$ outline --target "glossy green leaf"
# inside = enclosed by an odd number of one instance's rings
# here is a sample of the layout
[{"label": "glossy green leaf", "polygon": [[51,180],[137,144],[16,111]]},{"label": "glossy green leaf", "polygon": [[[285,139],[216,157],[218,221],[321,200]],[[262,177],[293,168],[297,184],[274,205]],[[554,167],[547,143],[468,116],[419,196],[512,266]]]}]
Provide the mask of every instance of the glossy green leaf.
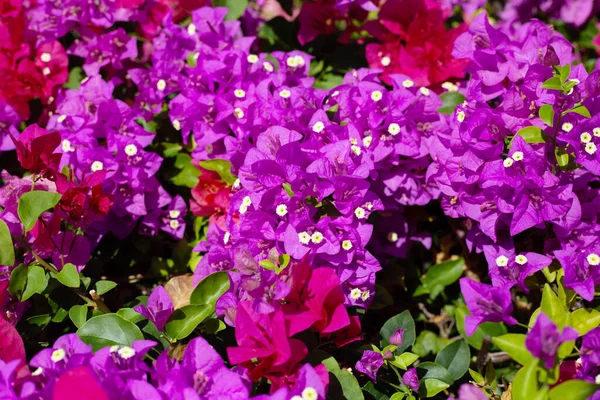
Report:
[{"label": "glossy green leaf", "polygon": [[402,339],[402,345],[396,350],[396,354],[400,354],[414,344],[416,335],[414,321],[409,311],[407,310],[387,320],[380,331],[381,339],[380,343],[382,348],[390,344],[389,339],[393,333],[394,333],[401,327],[404,331]]},{"label": "glossy green leaf", "polygon": [[132,308],[122,308],[117,311],[118,315],[127,320],[136,324],[137,323],[146,319],[143,315],[137,312]]},{"label": "glossy green leaf", "polygon": [[470,358],[471,356],[469,346],[464,340],[459,340],[451,343],[444,348],[440,352],[435,358],[435,362],[445,367],[453,378],[455,380],[460,379],[467,371],[470,364]]},{"label": "glossy green leaf", "polygon": [[87,319],[88,305],[74,305],[69,310],[69,316],[74,325],[78,328],[84,325]]},{"label": "glossy green leaf", "polygon": [[446,389],[450,386],[449,384],[440,380],[433,378],[426,378],[420,383],[421,387],[419,389],[419,394],[423,397],[427,398],[432,397],[436,395]]},{"label": "glossy green leaf", "polygon": [[542,294],[541,307],[541,311],[545,313],[559,328],[563,328],[567,322],[567,313],[565,309],[555,292],[551,288],[549,284],[545,284]]},{"label": "glossy green leaf", "polygon": [[131,346],[132,342],[136,340],[141,340],[144,338],[142,333],[138,327],[133,323],[116,314],[103,314],[92,318],[87,321],[78,329],[77,334],[85,343],[91,345],[95,352],[101,348],[114,345]]},{"label": "glossy green leaf", "polygon": [[454,383],[454,379],[447,369],[443,366],[439,364],[432,362],[421,362],[416,368],[419,370],[426,371],[422,379],[430,378],[434,378],[450,384]]},{"label": "glossy green leaf", "polygon": [[566,167],[569,163],[570,159],[569,155],[564,148],[558,147],[556,148],[555,149],[555,155],[557,162],[560,167]]},{"label": "glossy green leaf", "polygon": [[228,11],[225,20],[237,20],[241,17],[245,10],[248,5],[248,0],[212,0],[212,5],[215,7],[226,7]]},{"label": "glossy green leaf", "polygon": [[75,89],[73,90],[79,89],[80,86],[85,76],[85,74],[81,66],[76,66],[70,70],[68,77],[68,81],[63,85],[67,89]]},{"label": "glossy green leaf", "polygon": [[26,231],[31,230],[35,225],[39,217],[46,211],[57,205],[61,198],[61,194],[35,190],[23,194],[18,201],[18,214],[19,218],[23,224]]},{"label": "glossy green leaf", "polygon": [[63,266],[63,268],[56,276],[57,280],[67,287],[76,288],[80,286],[79,274],[76,267],[72,264],[68,263]]},{"label": "glossy green leaf", "polygon": [[594,309],[588,308],[584,308],[575,310],[571,313],[572,325],[579,333],[582,336],[599,326],[600,326],[600,312]]},{"label": "glossy green leaf", "polygon": [[27,283],[28,273],[28,269],[26,265],[20,264],[11,272],[9,286],[8,288],[10,293],[14,296],[20,299],[22,296],[25,289]]},{"label": "glossy green leaf", "polygon": [[193,332],[196,327],[213,313],[214,307],[207,304],[198,305],[192,304],[183,307],[174,311],[170,317],[165,327],[166,334],[173,340],[180,340],[186,338]]},{"label": "glossy green leaf", "polygon": [[550,127],[554,126],[553,125],[554,118],[555,114],[553,107],[551,104],[546,104],[539,108],[539,115],[543,122]]},{"label": "glossy green leaf", "polygon": [[[322,361],[322,362],[330,373],[330,378],[332,374],[337,380],[340,386],[344,398],[350,400],[364,400],[364,396],[356,378],[353,374],[344,369],[340,369],[338,362],[332,357],[331,357]],[[333,385],[335,388],[335,383],[330,382],[330,393]]]},{"label": "glossy green leaf", "polygon": [[106,280],[101,280],[96,283],[95,286],[96,293],[99,295],[103,295],[117,286],[117,283],[112,281]]},{"label": "glossy green leaf", "polygon": [[231,164],[229,161],[221,159],[211,159],[211,160],[200,161],[200,166],[205,169],[217,172],[223,181],[231,185],[235,182],[236,178],[231,174]]},{"label": "glossy green leaf", "polygon": [[517,133],[517,135],[521,136],[526,142],[532,144],[539,143],[543,143],[545,142],[541,128],[534,126],[528,126],[520,129]]},{"label": "glossy green leaf", "polygon": [[478,384],[484,384],[485,382],[485,378],[478,372],[474,370],[470,369],[468,371],[474,382]]},{"label": "glossy green leaf", "polygon": [[456,107],[465,101],[464,95],[458,92],[445,92],[440,95],[440,99],[444,102],[442,107],[438,108],[438,112],[442,114],[451,115],[454,111]]},{"label": "glossy green leaf", "polygon": [[427,290],[433,300],[443,291],[445,287],[450,285],[458,280],[462,274],[464,266],[464,258],[459,258],[455,260],[449,260],[435,265],[430,268],[422,280],[423,285]]},{"label": "glossy green leaf", "polygon": [[569,76],[571,71],[571,67],[570,64],[565,64],[567,65],[556,67],[559,73],[559,78],[561,82],[566,82]]},{"label": "glossy green leaf", "polygon": [[6,223],[2,220],[0,220],[0,265],[5,266],[13,266],[15,261],[15,257],[14,248],[12,240],[9,229]]},{"label": "glossy green leaf", "polygon": [[390,400],[402,400],[406,398],[407,394],[408,393],[402,392],[395,392],[390,398]]},{"label": "glossy green leaf", "polygon": [[196,286],[190,297],[190,303],[196,305],[209,304],[214,307],[217,300],[229,289],[230,285],[229,277],[226,271],[220,271],[207,276]]},{"label": "glossy green leaf", "polygon": [[591,115],[589,111],[585,106],[581,105],[576,107],[575,107],[565,112],[565,114],[568,113],[574,113],[578,114],[587,118],[591,118]]},{"label": "glossy green leaf", "polygon": [[580,380],[569,380],[562,383],[551,389],[549,393],[549,400],[585,400],[591,397],[596,391],[600,390],[600,386],[592,383]]},{"label": "glossy green leaf", "polygon": [[416,341],[412,348],[412,351],[422,357],[426,356],[430,353],[436,354],[440,352],[447,344],[447,340],[442,339],[436,334],[428,330],[421,331],[416,339]]},{"label": "glossy green leaf", "polygon": [[562,84],[561,80],[557,77],[552,77],[545,81],[541,86],[541,88],[547,89],[558,90],[562,90]]},{"label": "glossy green leaf", "polygon": [[183,153],[179,153],[176,157],[175,162],[175,168],[181,171],[171,178],[171,182],[176,185],[189,188],[193,188],[197,185],[199,181],[199,177],[201,173],[199,169],[194,166],[191,162],[191,157],[187,154]]},{"label": "glossy green leaf", "polygon": [[[392,398],[394,398],[395,394],[391,398],[383,393],[382,393],[377,389],[372,381],[370,381],[362,387],[362,390],[368,393],[376,400],[392,400]],[[393,400],[397,400],[397,398],[396,398]],[[403,394],[405,393],[399,392]]]},{"label": "glossy green leaf", "polygon": [[43,292],[47,285],[47,282],[45,278],[45,271],[42,267],[35,265],[29,267],[27,275],[27,282],[20,301],[25,301],[35,294]]},{"label": "glossy green leaf", "polygon": [[532,400],[538,396],[538,369],[539,369],[537,361],[535,361],[525,366],[519,370],[514,379],[512,387],[512,400]]},{"label": "glossy green leaf", "polygon": [[534,358],[526,348],[525,341],[526,336],[523,334],[514,334],[507,334],[497,337],[491,339],[493,343],[517,362],[522,365],[527,365],[533,362]]}]

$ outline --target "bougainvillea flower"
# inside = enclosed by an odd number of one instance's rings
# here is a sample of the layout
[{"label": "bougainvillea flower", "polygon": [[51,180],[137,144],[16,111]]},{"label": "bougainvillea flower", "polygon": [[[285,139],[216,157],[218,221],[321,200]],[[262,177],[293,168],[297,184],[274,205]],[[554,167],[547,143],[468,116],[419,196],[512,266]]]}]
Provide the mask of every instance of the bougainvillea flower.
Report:
[{"label": "bougainvillea flower", "polygon": [[135,308],[135,311],[143,315],[155,324],[155,325],[159,331],[163,331],[165,325],[168,319],[174,310],[173,302],[164,287],[159,285],[154,289],[150,295],[146,306],[140,305]]},{"label": "bougainvillea flower", "polygon": [[95,374],[88,366],[80,366],[64,373],[55,383],[52,400],[69,400],[76,398],[90,400],[109,400],[108,396],[104,391]]},{"label": "bougainvillea flower", "polygon": [[[25,375],[29,373],[26,363],[25,349],[23,341],[14,326],[3,318],[0,318],[0,360],[6,363],[16,361],[17,370],[16,371],[17,377]],[[5,294],[0,294],[3,298]]]},{"label": "bougainvillea flower", "polygon": [[61,142],[61,137],[58,131],[49,132],[35,124],[33,124],[23,131],[17,139],[12,138],[16,148],[19,161],[24,168],[34,174],[56,171],[60,161],[61,155],[53,153]]},{"label": "bougainvillea flower", "polygon": [[60,210],[64,212],[75,226],[85,227],[92,223],[103,219],[108,213],[113,203],[114,196],[103,192],[102,185],[106,176],[106,171],[100,170],[92,173],[77,182],[69,179],[61,173],[57,175],[56,182],[57,191],[62,195],[59,205]]},{"label": "bougainvillea flower", "polygon": [[409,387],[414,391],[418,391],[419,387],[419,379],[418,377],[416,368],[411,368],[406,371],[402,377],[402,383],[405,385]]},{"label": "bougainvillea flower", "polygon": [[190,208],[192,213],[197,216],[209,217],[209,221],[216,224],[222,229],[226,230],[225,219],[231,196],[231,187],[224,182],[216,172],[203,169],[199,167],[201,171],[198,184],[191,192],[193,200],[190,203]]},{"label": "bougainvillea flower", "polygon": [[384,364],[383,356],[378,352],[370,350],[365,350],[360,360],[356,363],[355,368],[359,371],[369,376],[372,380],[376,382],[377,374],[378,370]]},{"label": "bougainvillea flower", "polygon": [[550,369],[554,367],[556,363],[556,358],[558,349],[561,344],[567,341],[573,341],[577,339],[579,335],[577,331],[570,327],[566,327],[560,332],[558,327],[554,323],[546,314],[540,312],[533,327],[527,335],[525,342],[526,347],[531,353],[535,357],[542,360],[545,368]]},{"label": "bougainvillea flower", "polygon": [[462,293],[468,308],[472,315],[465,317],[464,325],[467,336],[471,336],[482,322],[504,322],[510,325],[514,325],[518,322],[511,316],[513,309],[511,298],[510,289],[503,287],[496,287],[478,282],[472,280],[468,278],[461,278],[460,285]]}]

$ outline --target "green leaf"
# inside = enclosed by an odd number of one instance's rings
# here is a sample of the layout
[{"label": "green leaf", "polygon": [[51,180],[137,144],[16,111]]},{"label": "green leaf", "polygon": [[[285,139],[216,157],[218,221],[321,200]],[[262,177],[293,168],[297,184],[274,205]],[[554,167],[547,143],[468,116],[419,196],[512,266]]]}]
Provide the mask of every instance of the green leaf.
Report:
[{"label": "green leaf", "polygon": [[2,220],[0,220],[0,265],[7,266],[13,266],[15,261],[15,257],[14,248],[12,240],[9,229],[6,223]]},{"label": "green leaf", "polygon": [[172,340],[180,340],[189,336],[197,326],[213,313],[214,307],[208,304],[197,305],[196,303],[183,307],[174,311],[170,317],[165,327],[165,332]]},{"label": "green leaf", "polygon": [[146,319],[143,315],[137,312],[132,308],[122,308],[117,311],[117,314],[126,320],[127,320],[135,324]]},{"label": "green leaf", "polygon": [[537,397],[538,393],[538,362],[535,361],[520,369],[514,379],[512,387],[512,400],[531,400]]},{"label": "green leaf", "polygon": [[69,312],[69,316],[74,325],[79,329],[86,322],[88,309],[87,305],[75,305],[70,308]]},{"label": "green leaf", "polygon": [[569,76],[571,71],[571,67],[570,64],[567,64],[561,67],[555,67],[558,69],[559,73],[559,77],[561,82],[566,82]]},{"label": "green leaf", "polygon": [[25,289],[20,300],[25,301],[30,298],[34,294],[43,292],[47,285],[47,282],[45,278],[45,272],[43,268],[39,266],[35,265],[29,267],[27,277],[27,281]]},{"label": "green leaf", "polygon": [[294,193],[291,187],[291,184],[287,183],[283,183],[282,185],[284,189],[290,198],[294,197]]},{"label": "green leaf", "polygon": [[547,125],[552,128],[554,119],[555,113],[553,107],[551,104],[546,104],[539,108],[539,116],[542,120]]},{"label": "green leaf", "polygon": [[473,380],[478,384],[484,384],[485,382],[485,378],[478,372],[474,370],[470,369],[469,368],[469,373]]},{"label": "green leaf", "polygon": [[18,201],[18,214],[19,218],[23,224],[26,231],[31,230],[35,225],[39,217],[46,211],[57,205],[61,198],[61,194],[42,191],[31,191],[23,194]]},{"label": "green leaf", "polygon": [[427,398],[432,397],[441,392],[450,386],[449,384],[440,380],[433,378],[424,379],[419,389],[419,393],[421,397],[425,397]]},{"label": "green leaf", "polygon": [[209,275],[202,280],[195,288],[190,297],[190,303],[197,305],[209,304],[213,307],[218,299],[229,289],[230,285],[229,277],[227,271],[221,271]]},{"label": "green leaf", "polygon": [[559,328],[563,328],[567,322],[567,313],[564,307],[561,303],[558,297],[548,284],[546,283],[543,290],[541,304],[541,311],[547,315]]},{"label": "green leaf", "polygon": [[63,266],[63,268],[56,276],[57,280],[67,287],[76,288],[80,286],[79,274],[76,267],[72,264],[68,263]]},{"label": "green leaf", "polygon": [[[390,361],[390,363],[404,370],[407,370],[409,365],[410,365],[416,361],[419,357],[418,355],[410,352],[405,352],[398,356],[397,357],[396,355],[394,360]],[[383,354],[386,351],[382,351]]]},{"label": "green leaf", "polygon": [[204,169],[217,172],[223,181],[231,185],[235,182],[236,178],[231,174],[231,164],[229,161],[221,159],[211,159],[211,160],[200,161],[200,166]]},{"label": "green leaf", "polygon": [[267,259],[259,261],[259,265],[268,270],[273,271],[274,271],[276,267],[274,263],[270,260]]},{"label": "green leaf", "polygon": [[589,111],[585,106],[581,105],[576,107],[575,107],[565,112],[564,114],[571,113],[576,113],[587,118],[591,118],[591,115]]},{"label": "green leaf", "polygon": [[133,341],[145,339],[139,328],[133,323],[116,314],[110,314],[105,314],[93,317],[86,322],[78,329],[77,334],[85,343],[91,345],[95,352],[101,348],[114,345],[131,346]]},{"label": "green leaf", "polygon": [[414,321],[409,311],[407,310],[387,320],[380,331],[381,339],[380,343],[382,348],[390,344],[389,339],[393,333],[394,333],[401,327],[404,331],[402,339],[402,345],[396,350],[396,354],[400,354],[414,344],[416,335]]},{"label": "green leaf", "polygon": [[362,387],[362,390],[368,393],[376,400],[390,400],[392,399],[388,396],[382,393],[377,389],[372,381],[368,381],[367,384]]},{"label": "green leaf", "polygon": [[541,128],[534,126],[528,126],[521,129],[517,132],[517,135],[521,136],[526,142],[532,144],[539,143],[543,143],[545,142]]},{"label": "green leaf", "polygon": [[470,358],[471,356],[468,344],[464,340],[460,340],[451,343],[444,348],[436,357],[435,362],[445,367],[453,378],[455,380],[460,379],[467,371],[470,364]]},{"label": "green leaf", "polygon": [[584,308],[575,310],[571,313],[572,325],[579,333],[582,336],[599,326],[600,326],[600,312],[594,309],[588,308]]},{"label": "green leaf", "polygon": [[81,67],[77,66],[78,67],[75,67],[70,70],[67,83],[63,84],[66,89],[75,89],[73,90],[79,89],[80,86],[82,81],[83,80],[85,75],[83,70]]},{"label": "green leaf", "polygon": [[415,343],[412,348],[412,351],[422,357],[426,356],[430,353],[436,354],[440,352],[444,347],[448,343],[445,341],[436,334],[428,330],[420,331]]},{"label": "green leaf", "polygon": [[569,154],[568,154],[564,148],[558,147],[556,148],[555,149],[555,157],[556,155],[557,162],[560,167],[564,167],[568,165],[570,160]]},{"label": "green leaf", "polygon": [[20,299],[22,296],[25,289],[27,282],[28,274],[28,270],[27,265],[21,264],[12,271],[10,276],[10,280],[8,289],[11,294],[16,297]]},{"label": "green leaf", "polygon": [[176,185],[189,188],[193,188],[197,185],[199,181],[199,177],[201,173],[199,169],[194,166],[191,162],[191,157],[187,154],[183,153],[179,153],[176,157],[175,162],[175,167],[181,171],[171,178],[171,182]]},{"label": "green leaf", "polygon": [[422,284],[426,288],[432,299],[434,299],[443,291],[446,286],[450,285],[458,280],[462,274],[464,266],[464,258],[459,258],[455,260],[449,260],[435,265],[430,268],[422,280]]},{"label": "green leaf", "polygon": [[460,305],[455,308],[456,323],[458,331],[465,340],[473,347],[478,350],[481,349],[482,344],[485,336],[494,337],[500,336],[506,334],[507,330],[504,324],[500,323],[485,322],[479,326],[473,335],[467,337],[464,326],[464,320],[465,316],[470,315],[469,311],[465,305]]},{"label": "green leaf", "polygon": [[453,384],[454,380],[447,369],[443,366],[439,364],[432,362],[423,362],[418,365],[417,368],[418,369],[426,371],[425,376],[424,374],[423,379],[432,378],[440,380],[449,384]]},{"label": "green leaf", "polygon": [[558,385],[550,390],[549,395],[549,400],[585,400],[591,397],[594,393],[600,389],[600,385],[596,385],[592,383],[580,380],[569,380]]},{"label": "green leaf", "polygon": [[248,5],[248,0],[212,0],[212,5],[215,7],[226,7],[228,10],[227,14],[225,18],[227,20],[238,20],[243,14],[245,10]]},{"label": "green leaf", "polygon": [[533,362],[534,358],[525,346],[525,340],[526,336],[523,334],[505,334],[503,336],[492,338],[493,343],[517,362],[522,365],[527,365]]},{"label": "green leaf", "polygon": [[103,295],[117,286],[117,283],[112,281],[106,280],[101,280],[96,283],[95,286],[96,293],[99,295]]},{"label": "green leaf", "polygon": [[182,150],[183,148],[181,144],[177,143],[164,142],[160,144],[164,147],[163,153],[164,157],[168,158],[172,157],[176,157]]},{"label": "green leaf", "polygon": [[544,82],[541,86],[541,88],[547,89],[558,90],[562,90],[562,83],[558,77],[552,77]]},{"label": "green leaf", "polygon": [[438,108],[438,112],[442,114],[449,115],[453,114],[456,107],[465,101],[464,95],[458,92],[445,92],[439,96],[443,103],[442,107]]},{"label": "green leaf", "polygon": [[[343,393],[343,398],[350,400],[364,400],[364,396],[356,378],[353,374],[344,369],[340,369],[338,363],[334,357],[330,357],[322,361],[322,362],[330,373],[330,378],[332,374],[337,380]],[[332,391],[332,385],[334,388],[335,383],[330,382],[330,396]]]},{"label": "green leaf", "polygon": [[390,400],[402,400],[406,397],[407,393],[403,392],[395,392],[390,398]]},{"label": "green leaf", "polygon": [[289,263],[290,263],[291,257],[289,254],[284,254],[279,257],[279,265],[275,265],[275,271],[278,275],[284,270],[288,267]]}]

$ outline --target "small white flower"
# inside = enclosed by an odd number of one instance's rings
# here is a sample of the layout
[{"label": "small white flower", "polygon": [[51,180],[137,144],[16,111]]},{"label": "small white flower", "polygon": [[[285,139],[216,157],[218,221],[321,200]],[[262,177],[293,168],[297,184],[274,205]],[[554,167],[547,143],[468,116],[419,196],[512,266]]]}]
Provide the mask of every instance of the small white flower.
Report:
[{"label": "small white flower", "polygon": [[402,82],[403,87],[408,88],[409,88],[414,86],[414,82],[412,80],[408,79],[407,79]]},{"label": "small white flower", "polygon": [[383,97],[382,91],[376,90],[372,92],[370,96],[372,100],[376,102],[380,101]]},{"label": "small white flower", "polygon": [[443,89],[444,89],[451,92],[455,92],[458,91],[458,86],[454,84],[451,82],[445,82],[441,85]]},{"label": "small white flower", "polygon": [[169,221],[169,226],[173,229],[175,230],[179,228],[180,225],[178,221],[174,219]]},{"label": "small white flower", "polygon": [[524,155],[523,152],[519,151],[517,151],[513,153],[512,158],[515,161],[520,161],[524,159]]},{"label": "small white flower", "polygon": [[51,54],[47,53],[42,53],[40,57],[40,61],[48,63],[47,62],[51,61]]},{"label": "small white flower", "polygon": [[118,354],[121,358],[125,359],[129,359],[135,356],[136,352],[133,348],[127,346],[123,346],[118,350]]},{"label": "small white flower", "polygon": [[506,256],[502,255],[498,257],[497,257],[495,261],[497,266],[502,267],[506,267],[508,264],[509,260]]},{"label": "small white flower", "polygon": [[51,353],[51,361],[55,363],[59,362],[65,359],[66,355],[66,353],[64,349],[60,348],[55,350]]},{"label": "small white flower", "polygon": [[355,216],[359,219],[363,219],[366,217],[366,213],[364,209],[361,207],[357,207],[354,211]]},{"label": "small white flower", "polygon": [[196,26],[192,23],[190,23],[187,28],[187,33],[191,36],[195,34],[196,32]]},{"label": "small white flower", "polygon": [[350,138],[349,141],[351,144],[356,145],[358,142],[359,141],[355,138]]},{"label": "small white flower", "polygon": [[51,72],[51,71],[48,67],[44,67],[42,71],[45,76],[50,74]]},{"label": "small white flower", "polygon": [[399,235],[395,232],[389,232],[387,236],[387,240],[392,243],[394,243],[398,241],[399,237]]},{"label": "small white flower", "polygon": [[382,66],[386,67],[390,65],[391,64],[391,60],[390,57],[386,56],[385,56],[381,58],[381,62]]},{"label": "small white flower", "polygon": [[368,300],[370,296],[370,292],[369,290],[365,290],[364,292],[363,290],[361,297],[363,301],[367,301]]},{"label": "small white flower", "polygon": [[282,217],[286,215],[288,211],[287,206],[286,204],[279,204],[276,208],[276,214]]},{"label": "small white flower", "polygon": [[229,231],[225,232],[223,239],[224,244],[227,244],[229,242],[231,235]]},{"label": "small white flower", "polygon": [[234,114],[237,119],[240,119],[244,118],[245,114],[243,110],[240,108],[235,108],[234,110]]},{"label": "small white flower", "polygon": [[588,263],[593,266],[596,266],[600,265],[600,257],[599,255],[594,253],[590,253],[586,258]]},{"label": "small white flower", "polygon": [[115,353],[119,350],[120,346],[118,345],[114,345],[109,348],[110,353]]},{"label": "small white flower", "polygon": [[316,133],[319,133],[323,131],[325,127],[324,123],[320,121],[317,121],[312,127],[312,131]]},{"label": "small white flower", "polygon": [[166,87],[166,81],[163,79],[159,79],[156,85],[156,86],[159,91],[163,91]]},{"label": "small white flower", "polygon": [[35,371],[33,371],[31,375],[34,376],[38,376],[42,374],[44,370],[42,367],[38,367]]},{"label": "small white flower", "polygon": [[263,68],[268,72],[273,72],[274,70],[274,69],[273,65],[269,62],[265,62],[267,61],[263,62]]},{"label": "small white flower", "polygon": [[363,138],[362,142],[364,147],[366,148],[370,147],[371,143],[372,143],[373,137],[371,136],[367,136]]},{"label": "small white flower", "polygon": [[306,387],[302,392],[302,399],[305,400],[317,400],[318,396],[318,394],[317,392],[314,388],[310,387]]},{"label": "small white flower", "polygon": [[597,147],[594,143],[591,142],[586,144],[585,149],[586,153],[590,154],[591,155],[595,154]]},{"label": "small white flower", "polygon": [[95,172],[103,170],[104,165],[103,164],[101,161],[94,161],[91,165],[90,170],[91,168],[91,171]]},{"label": "small white flower", "polygon": [[351,250],[353,246],[351,241],[349,240],[344,240],[342,243],[342,248],[347,251]]},{"label": "small white flower", "polygon": [[420,90],[421,94],[425,96],[429,96],[430,95],[430,91],[429,89],[425,87],[422,87],[418,90]]},{"label": "small white flower", "polygon": [[236,179],[233,184],[232,187],[236,189],[240,188],[241,186],[241,182],[238,177],[237,179],[236,177]]},{"label": "small white flower", "polygon": [[507,168],[512,166],[514,162],[513,159],[509,158],[506,158],[505,160],[504,158],[503,165],[506,169]]},{"label": "small white flower", "polygon": [[170,210],[169,212],[169,216],[171,219],[175,219],[179,217],[181,214],[182,213],[178,210]]},{"label": "small white flower", "polygon": [[70,141],[66,139],[65,138],[62,142],[62,148],[63,152],[74,152],[75,150]]},{"label": "small white flower", "polygon": [[527,257],[524,255],[520,254],[515,257],[515,262],[520,265],[525,265],[528,261]]},{"label": "small white flower", "polygon": [[593,129],[593,133],[595,137],[600,137],[600,128],[598,127],[597,127]]},{"label": "small white flower", "polygon": [[320,244],[324,239],[324,237],[322,233],[318,231],[315,231],[311,236],[311,241],[315,244]]},{"label": "small white flower", "polygon": [[388,127],[388,133],[389,133],[394,136],[398,134],[400,132],[400,128],[399,124],[395,123],[391,123]]},{"label": "small white flower", "polygon": [[592,140],[592,136],[588,133],[590,132],[584,132],[580,134],[580,139],[582,143],[588,143]]},{"label": "small white flower", "polygon": [[595,383],[598,385],[600,385],[600,374],[596,376],[595,379]]},{"label": "small white flower", "polygon": [[239,211],[240,214],[245,214],[248,210],[248,206],[247,206],[243,204],[241,204],[238,211]]},{"label": "small white flower", "polygon": [[134,144],[130,144],[125,147],[125,153],[129,156],[134,156],[138,153],[138,149],[136,145]]},{"label": "small white flower", "polygon": [[246,96],[246,92],[242,89],[238,89],[234,90],[234,96],[240,99],[244,98]]},{"label": "small white flower", "polygon": [[362,295],[362,291],[360,289],[356,288],[355,288],[351,290],[350,294],[350,298],[354,300],[358,300],[361,296]]},{"label": "small white flower", "polygon": [[457,114],[456,118],[459,123],[461,123],[465,120],[465,116],[466,116],[464,111],[460,110],[457,113]]},{"label": "small white flower", "polygon": [[286,89],[284,89],[279,92],[280,97],[286,99],[292,96],[290,90]]},{"label": "small white flower", "polygon": [[360,147],[356,145],[352,145],[351,148],[351,150],[355,155],[360,156],[362,151]]},{"label": "small white flower", "polygon": [[295,395],[289,400],[303,400],[301,396],[297,395]]},{"label": "small white flower", "polygon": [[311,235],[304,231],[305,232],[301,232],[298,234],[298,238],[301,243],[306,245],[310,243],[311,239]]},{"label": "small white flower", "polygon": [[66,118],[68,116],[64,115],[61,115],[57,117],[57,121],[58,123],[62,123]]},{"label": "small white flower", "polygon": [[372,210],[373,209],[373,205],[372,202],[367,202],[364,204],[364,208],[365,206],[368,210]]},{"label": "small white flower", "polygon": [[247,56],[247,61],[252,64],[253,64],[257,63],[259,59],[257,55],[253,54],[251,54]]},{"label": "small white flower", "polygon": [[576,86],[577,85],[580,83],[580,80],[575,78],[571,79],[569,79],[569,82],[574,82]]},{"label": "small white flower", "polygon": [[181,124],[179,120],[175,119],[174,119],[172,123],[174,128],[178,131],[181,130]]},{"label": "small white flower", "polygon": [[242,200],[242,204],[247,205],[245,206],[250,206],[252,204],[252,200],[251,200],[250,196],[245,196]]},{"label": "small white flower", "polygon": [[573,124],[568,122],[566,122],[562,124],[562,130],[568,133],[569,132],[574,128]]}]

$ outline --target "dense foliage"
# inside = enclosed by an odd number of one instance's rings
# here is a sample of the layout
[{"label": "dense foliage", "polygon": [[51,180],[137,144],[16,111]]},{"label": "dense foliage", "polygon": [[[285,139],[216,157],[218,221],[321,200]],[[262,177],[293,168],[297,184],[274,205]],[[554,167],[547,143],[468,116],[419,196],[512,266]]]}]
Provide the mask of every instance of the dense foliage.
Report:
[{"label": "dense foliage", "polygon": [[0,0],[0,398],[36,400],[350,399],[573,400],[600,399],[600,224],[600,69],[596,70],[600,5],[591,0],[541,2],[526,0],[487,3],[481,0],[188,0]]}]

